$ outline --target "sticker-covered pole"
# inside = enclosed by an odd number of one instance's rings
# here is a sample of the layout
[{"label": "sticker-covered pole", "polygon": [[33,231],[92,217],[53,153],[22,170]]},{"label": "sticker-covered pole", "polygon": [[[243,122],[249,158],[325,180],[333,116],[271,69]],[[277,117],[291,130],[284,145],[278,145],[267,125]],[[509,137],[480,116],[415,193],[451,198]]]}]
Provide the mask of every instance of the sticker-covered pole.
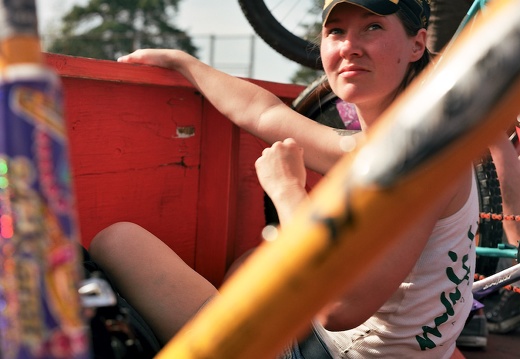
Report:
[{"label": "sticker-covered pole", "polygon": [[42,358],[64,358],[81,359],[90,357],[88,330],[83,317],[77,288],[80,280],[78,242],[79,233],[69,165],[66,127],[62,114],[62,90],[59,77],[50,69],[43,65],[37,23],[35,0],[0,0],[0,56],[1,60],[0,79],[0,355],[1,359]]}]

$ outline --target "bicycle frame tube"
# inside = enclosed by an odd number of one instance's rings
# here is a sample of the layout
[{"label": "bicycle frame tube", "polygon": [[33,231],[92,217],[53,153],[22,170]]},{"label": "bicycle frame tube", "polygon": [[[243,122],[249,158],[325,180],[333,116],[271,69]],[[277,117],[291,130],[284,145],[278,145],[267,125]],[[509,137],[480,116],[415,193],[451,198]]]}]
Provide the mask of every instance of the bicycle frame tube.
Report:
[{"label": "bicycle frame tube", "polygon": [[518,255],[518,249],[514,248],[507,248],[504,246],[499,245],[499,247],[497,248],[483,247],[478,247],[476,248],[476,252],[478,256],[492,257],[505,258],[512,258],[516,259]]},{"label": "bicycle frame tube", "polygon": [[459,26],[454,35],[453,38],[456,38],[457,36],[462,30],[477,13],[479,11],[483,8],[488,1],[489,0],[475,0],[472,4],[466,15]]},{"label": "bicycle frame tube", "polygon": [[475,299],[478,300],[501,288],[502,287],[510,284],[520,280],[520,264],[516,264],[518,265],[513,266],[491,276],[473,283],[472,290]]},{"label": "bicycle frame tube", "polygon": [[490,0],[474,0],[470,8],[465,16],[459,25],[452,38],[446,46],[444,52],[446,52],[452,45],[454,41],[464,29],[468,23],[472,20],[479,11],[483,9],[486,4]]}]

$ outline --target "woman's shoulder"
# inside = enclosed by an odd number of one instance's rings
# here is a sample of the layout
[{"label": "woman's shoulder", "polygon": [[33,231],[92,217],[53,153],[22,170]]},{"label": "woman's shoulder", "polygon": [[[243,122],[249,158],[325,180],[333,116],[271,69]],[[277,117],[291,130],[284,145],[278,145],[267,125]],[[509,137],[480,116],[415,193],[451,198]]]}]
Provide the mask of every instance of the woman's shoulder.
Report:
[{"label": "woman's shoulder", "polygon": [[476,203],[478,204],[478,197],[476,189],[476,184],[473,170],[468,169],[459,179],[455,181],[451,187],[447,191],[447,200],[446,205],[442,212],[440,218],[443,219],[450,217],[460,212],[464,208]]}]

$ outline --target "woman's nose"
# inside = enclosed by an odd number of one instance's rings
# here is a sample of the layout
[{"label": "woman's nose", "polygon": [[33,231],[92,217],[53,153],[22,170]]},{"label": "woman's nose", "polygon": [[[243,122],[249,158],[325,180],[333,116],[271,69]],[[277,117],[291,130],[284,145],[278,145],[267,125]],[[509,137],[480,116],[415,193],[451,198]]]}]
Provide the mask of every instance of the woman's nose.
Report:
[{"label": "woman's nose", "polygon": [[361,55],[361,51],[358,45],[357,46],[358,42],[354,37],[350,35],[345,37],[341,43],[340,48],[340,54],[343,58],[347,58],[353,56],[359,56]]}]

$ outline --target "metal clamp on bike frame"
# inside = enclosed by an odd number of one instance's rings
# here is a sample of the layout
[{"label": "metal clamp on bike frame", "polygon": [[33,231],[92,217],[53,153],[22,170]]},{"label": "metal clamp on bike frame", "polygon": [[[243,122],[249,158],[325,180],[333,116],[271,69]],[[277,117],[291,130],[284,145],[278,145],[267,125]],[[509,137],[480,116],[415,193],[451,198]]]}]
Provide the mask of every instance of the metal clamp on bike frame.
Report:
[{"label": "metal clamp on bike frame", "polygon": [[90,278],[82,281],[78,292],[80,295],[81,302],[83,307],[90,308],[95,308],[112,306],[116,305],[117,301],[116,295],[106,280],[99,278]]}]

